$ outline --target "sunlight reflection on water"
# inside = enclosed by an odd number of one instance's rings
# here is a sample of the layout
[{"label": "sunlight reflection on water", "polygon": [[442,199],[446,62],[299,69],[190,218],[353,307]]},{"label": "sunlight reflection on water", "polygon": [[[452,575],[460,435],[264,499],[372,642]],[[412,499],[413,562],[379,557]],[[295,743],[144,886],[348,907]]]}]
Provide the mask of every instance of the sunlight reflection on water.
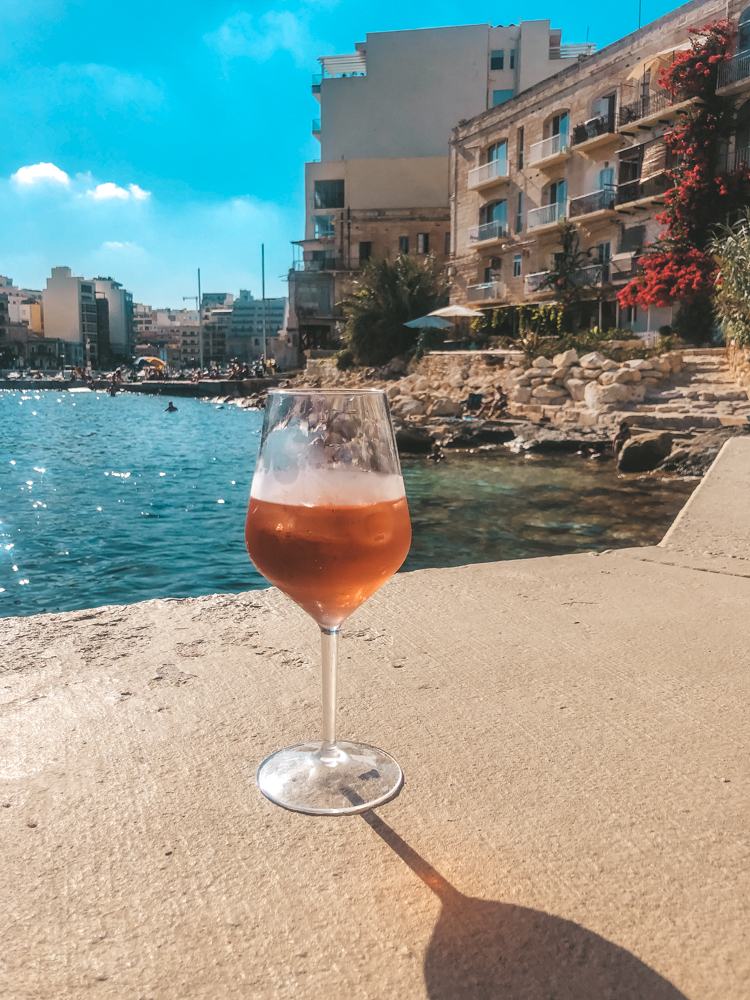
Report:
[{"label": "sunlight reflection on water", "polygon": [[[91,393],[58,396],[53,390],[35,396],[36,418],[19,392],[0,391],[0,616],[79,609],[148,599],[240,591],[268,586],[249,561],[244,546],[244,521],[263,414],[191,399],[176,400],[179,413],[164,415],[168,397]],[[533,461],[503,451],[498,456],[452,456],[437,466],[420,457],[403,460],[414,531],[413,545],[404,570],[657,542],[695,484],[620,480],[609,463],[602,466],[580,459],[551,457]]]}]

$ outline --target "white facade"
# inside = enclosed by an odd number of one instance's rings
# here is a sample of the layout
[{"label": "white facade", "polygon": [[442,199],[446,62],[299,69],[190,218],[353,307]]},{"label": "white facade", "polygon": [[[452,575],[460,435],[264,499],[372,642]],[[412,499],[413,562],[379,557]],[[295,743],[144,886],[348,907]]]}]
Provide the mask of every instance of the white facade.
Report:
[{"label": "white facade", "polygon": [[73,343],[83,343],[86,336],[95,338],[97,333],[96,318],[95,290],[93,281],[72,275],[71,269],[67,267],[57,267],[51,269],[51,277],[46,279],[46,287],[42,292],[45,320],[45,336]]}]

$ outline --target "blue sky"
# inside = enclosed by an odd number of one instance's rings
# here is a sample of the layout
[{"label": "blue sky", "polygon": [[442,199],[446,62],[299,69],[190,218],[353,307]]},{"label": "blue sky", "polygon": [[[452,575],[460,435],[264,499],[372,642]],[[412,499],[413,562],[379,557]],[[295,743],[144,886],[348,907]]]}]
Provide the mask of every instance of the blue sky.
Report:
[{"label": "blue sky", "polygon": [[[260,294],[260,243],[266,243],[267,294],[285,294],[292,241],[303,232],[303,163],[320,155],[309,126],[318,109],[309,88],[318,55],[350,52],[367,32],[468,23],[513,23],[549,17],[569,44],[589,39],[601,47],[637,27],[637,0],[611,6],[584,0],[574,4],[529,0],[512,7],[446,0],[406,5],[388,0],[370,6],[350,0],[232,3],[221,0],[113,0],[3,0],[0,40],[0,105],[3,109],[0,152],[0,272],[26,287],[42,288],[51,266],[67,265],[81,275],[110,274],[131,289],[137,301],[177,308],[183,295],[195,294],[195,268],[201,266],[204,290],[233,291],[245,286]],[[643,0],[643,23],[667,13],[675,4]]]}]

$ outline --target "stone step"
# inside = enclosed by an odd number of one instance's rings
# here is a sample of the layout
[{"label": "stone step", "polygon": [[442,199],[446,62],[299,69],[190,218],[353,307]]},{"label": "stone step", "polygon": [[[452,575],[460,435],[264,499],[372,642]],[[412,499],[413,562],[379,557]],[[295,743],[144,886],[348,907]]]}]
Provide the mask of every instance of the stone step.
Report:
[{"label": "stone step", "polygon": [[629,414],[628,423],[636,422],[640,426],[652,428],[658,430],[687,430],[691,428],[698,428],[705,429],[721,426],[721,421],[717,415],[705,413],[667,414],[642,412],[639,407],[635,414]]}]

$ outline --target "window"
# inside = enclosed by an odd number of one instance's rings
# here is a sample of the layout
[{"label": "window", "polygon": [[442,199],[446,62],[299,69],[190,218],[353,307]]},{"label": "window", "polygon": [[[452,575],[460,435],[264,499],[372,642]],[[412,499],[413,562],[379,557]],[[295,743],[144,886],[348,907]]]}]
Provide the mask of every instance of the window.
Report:
[{"label": "window", "polygon": [[487,284],[491,283],[493,280],[493,271],[492,267],[486,267],[484,270],[484,283]]},{"label": "window", "polygon": [[596,251],[598,263],[602,265],[602,275],[601,279],[603,283],[609,282],[610,276],[610,272],[611,244],[608,242],[604,242],[597,245]]},{"label": "window", "polygon": [[517,132],[518,164],[518,170],[523,169],[524,163],[524,128],[520,127]]},{"label": "window", "polygon": [[315,238],[334,237],[334,224],[332,215],[314,215],[315,233]]},{"label": "window", "polygon": [[567,135],[569,130],[569,117],[567,111],[556,115],[552,118],[550,134],[551,136],[560,135]]},{"label": "window", "polygon": [[491,70],[504,70],[504,50],[491,50],[490,67]]},{"label": "window", "polygon": [[516,229],[516,233],[522,232],[523,226],[523,201],[524,197],[523,192],[519,192],[517,200]]},{"label": "window", "polygon": [[345,204],[344,191],[344,180],[321,180],[314,182],[314,207],[318,209],[343,208]]},{"label": "window", "polygon": [[504,224],[507,219],[507,204],[505,200],[489,203],[481,209],[480,219],[486,224],[495,222]]},{"label": "window", "polygon": [[511,70],[515,69],[515,49],[510,49],[510,57],[509,66]]},{"label": "window", "polygon": [[359,258],[360,262],[370,260],[372,253],[372,241],[359,242]]},{"label": "window", "polygon": [[490,145],[487,150],[487,163],[492,162],[496,160],[501,161],[506,161],[507,157],[507,141],[503,139],[503,141]]},{"label": "window", "polygon": [[555,204],[562,206],[561,210],[564,211],[564,207],[566,203],[566,181],[562,179],[549,185],[549,199],[548,203],[551,205]]},{"label": "window", "polygon": [[444,235],[444,253],[449,256],[451,252],[451,235],[450,231],[446,231]]},{"label": "window", "polygon": [[417,233],[417,253],[424,254],[429,253],[429,233]]},{"label": "window", "polygon": [[409,236],[399,236],[399,254],[409,254]]},{"label": "window", "polygon": [[510,99],[514,96],[513,89],[507,90],[493,90],[493,107],[501,104]]},{"label": "window", "polygon": [[522,268],[522,259],[520,254],[515,254],[513,260],[513,277],[516,278],[521,276]]}]

